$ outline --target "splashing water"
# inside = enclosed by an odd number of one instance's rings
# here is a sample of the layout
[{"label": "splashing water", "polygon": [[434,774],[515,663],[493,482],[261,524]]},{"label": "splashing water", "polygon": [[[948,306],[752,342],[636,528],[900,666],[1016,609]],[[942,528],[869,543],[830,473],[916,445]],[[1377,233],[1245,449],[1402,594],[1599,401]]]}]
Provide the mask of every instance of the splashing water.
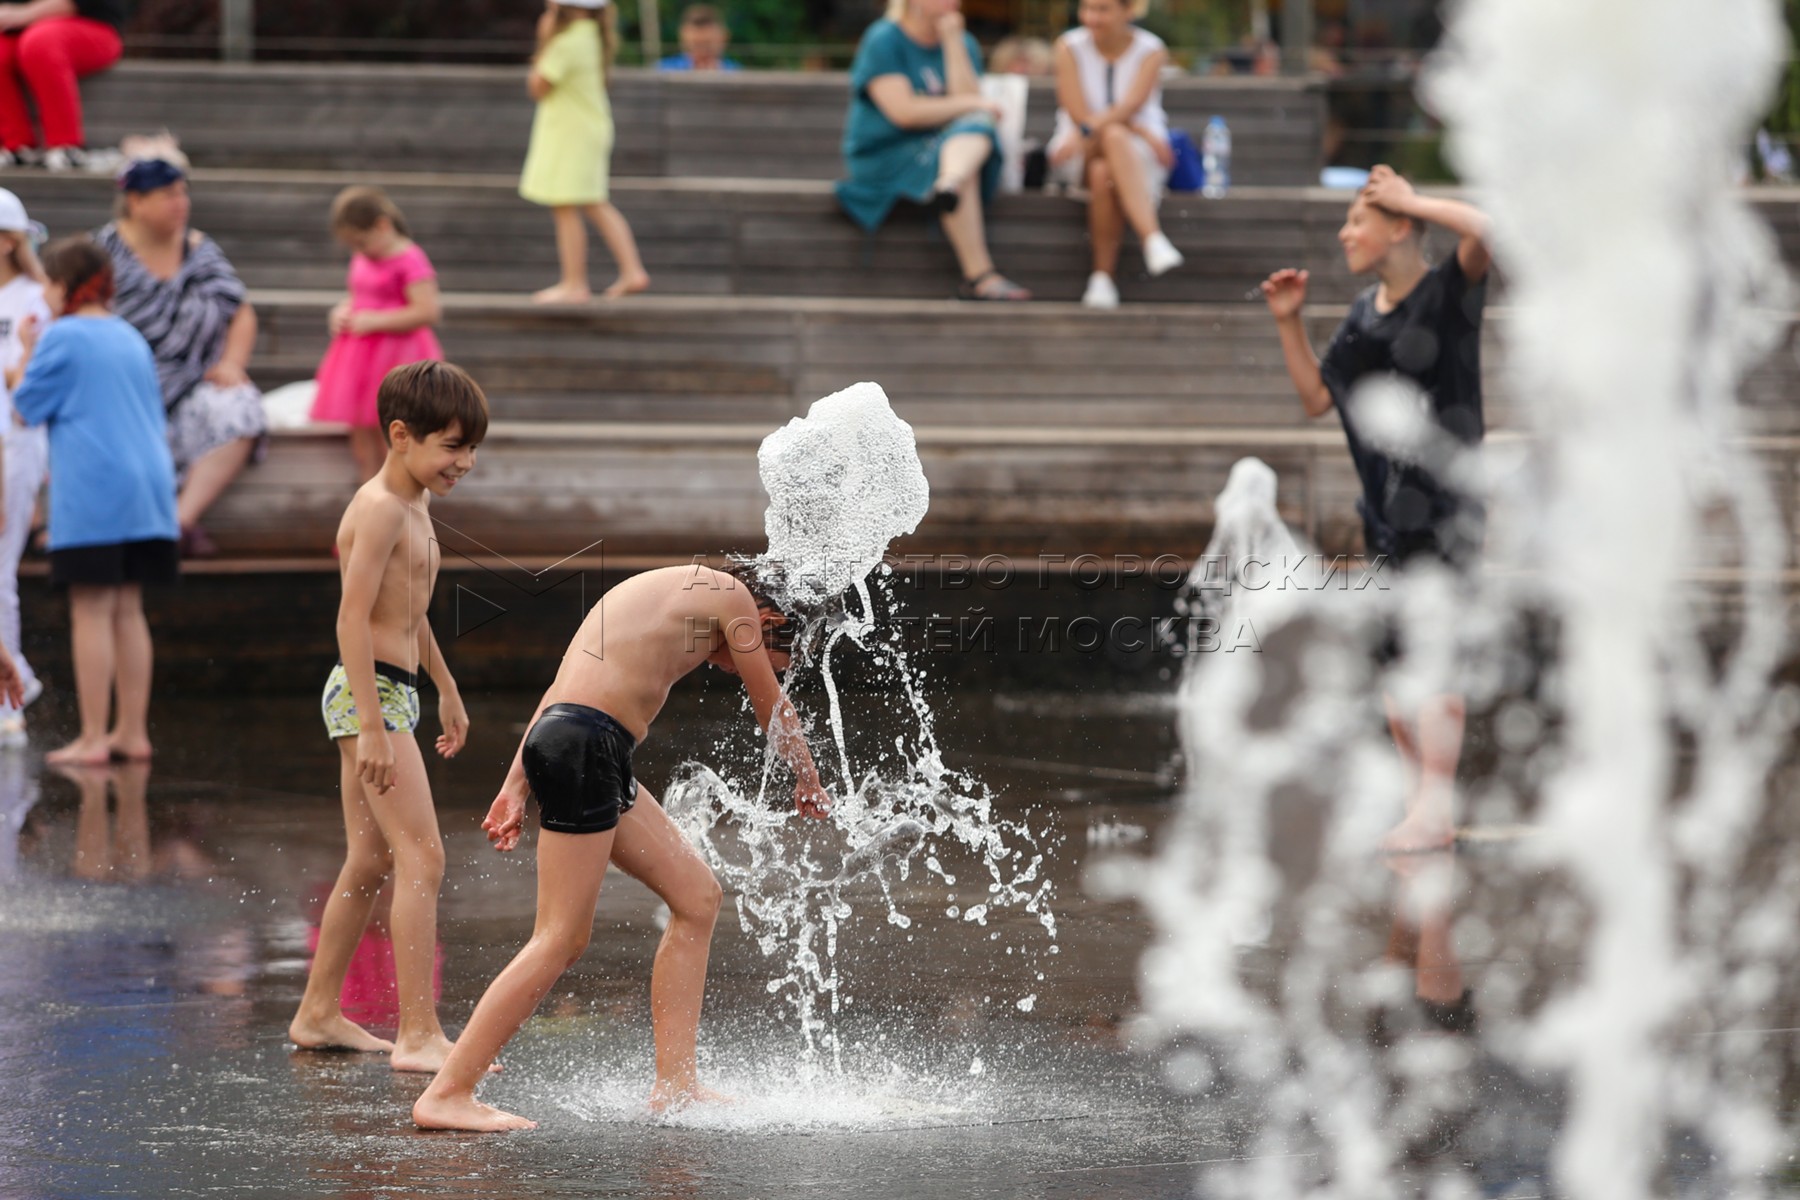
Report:
[{"label": "splashing water", "polygon": [[[1146,1033],[1169,1048],[1170,1074],[1226,1080],[1257,1096],[1255,1156],[1214,1173],[1212,1195],[1382,1197],[1427,1190],[1404,1172],[1445,1129],[1486,1119],[1471,1080],[1502,1075],[1549,1089],[1551,1179],[1534,1186],[1575,1198],[1773,1194],[1770,1172],[1796,1140],[1762,1029],[1790,1015],[1800,878],[1774,770],[1793,734],[1794,695],[1774,682],[1786,648],[1779,574],[1790,547],[1761,465],[1746,451],[1736,390],[1745,370],[1773,346],[1791,301],[1776,247],[1729,182],[1738,150],[1766,107],[1785,38],[1767,1],[1470,0],[1459,8],[1428,93],[1452,129],[1451,152],[1493,218],[1496,258],[1506,273],[1509,388],[1528,448],[1484,455],[1494,532],[1473,597],[1429,576],[1400,594],[1341,604],[1335,594],[1230,596],[1256,609],[1265,653],[1197,658],[1183,681],[1179,722],[1191,775],[1163,849],[1152,862],[1120,862],[1097,878],[1103,888],[1140,899],[1162,936],[1141,963]],[[1482,863],[1513,899],[1509,910],[1468,909],[1457,931],[1490,959],[1478,1036],[1370,1038],[1371,1018],[1412,1002],[1414,980],[1351,950],[1363,922],[1390,907],[1396,874],[1416,929],[1459,902],[1451,873],[1415,859],[1380,868],[1374,852],[1408,785],[1386,735],[1368,717],[1380,693],[1415,696],[1454,681],[1474,712],[1491,709],[1502,764],[1461,799],[1463,812],[1489,830],[1533,828],[1511,860]],[[1716,659],[1684,573],[1697,565],[1736,567],[1734,639]],[[1414,640],[1401,672],[1372,673],[1366,635],[1385,608]],[[1237,554],[1288,535],[1220,498],[1218,537]],[[1436,1155],[1437,1195],[1499,1194],[1457,1155]],[[1671,1144],[1699,1138],[1702,1180],[1670,1175]],[[1249,972],[1246,955],[1266,944],[1287,948],[1278,971]],[[1558,635],[1544,651],[1520,651],[1535,620]]]},{"label": "splashing water", "polygon": [[[984,926],[995,910],[1017,907],[1033,916],[1053,944],[1056,931],[1040,836],[1025,823],[997,815],[992,794],[973,776],[947,768],[939,748],[922,672],[910,662],[897,626],[883,626],[879,612],[895,609],[891,569],[881,562],[893,537],[912,532],[924,515],[929,492],[909,426],[894,414],[881,388],[865,383],[827,397],[764,441],[758,461],[771,502],[765,522],[771,546],[756,562],[771,591],[807,617],[788,688],[817,672],[827,699],[827,721],[838,757],[834,805],[828,822],[801,819],[773,786],[775,759],[769,752],[759,784],[745,788],[696,763],[682,766],[668,788],[667,809],[734,895],[740,918],[764,954],[781,965],[766,985],[797,1017],[809,1059],[826,1050],[841,1070],[841,1046],[831,1023],[849,999],[838,961],[840,936],[858,901],[880,896],[887,926],[909,931],[918,915],[906,913],[895,891],[918,867],[973,901],[950,906],[947,917]],[[855,650],[875,687],[857,692],[857,720],[850,722],[833,667],[834,655]],[[815,628],[823,631],[821,650],[809,657]]]},{"label": "splashing water", "polygon": [[814,402],[807,413],[766,437],[758,452],[759,474],[771,500],[764,519],[769,546],[762,560],[787,600],[801,608],[815,607],[861,584],[882,560],[893,539],[913,532],[928,510],[929,491],[910,425],[895,415],[881,386],[865,381]]}]

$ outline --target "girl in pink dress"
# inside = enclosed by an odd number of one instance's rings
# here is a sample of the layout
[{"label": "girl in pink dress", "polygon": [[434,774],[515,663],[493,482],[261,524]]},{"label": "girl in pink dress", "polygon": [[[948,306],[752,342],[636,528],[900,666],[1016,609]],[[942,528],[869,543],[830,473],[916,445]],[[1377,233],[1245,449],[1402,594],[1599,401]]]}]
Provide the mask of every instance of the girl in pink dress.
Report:
[{"label": "girl in pink dress", "polygon": [[311,412],[312,420],[350,425],[350,447],[364,482],[373,477],[385,459],[387,446],[377,415],[377,392],[384,377],[394,367],[422,360],[441,360],[444,354],[432,328],[439,321],[441,308],[434,269],[423,250],[410,240],[404,216],[384,192],[367,186],[343,190],[333,203],[332,233],[353,252],[348,278],[348,297],[332,308],[328,323],[334,338],[317,372],[317,392]]}]

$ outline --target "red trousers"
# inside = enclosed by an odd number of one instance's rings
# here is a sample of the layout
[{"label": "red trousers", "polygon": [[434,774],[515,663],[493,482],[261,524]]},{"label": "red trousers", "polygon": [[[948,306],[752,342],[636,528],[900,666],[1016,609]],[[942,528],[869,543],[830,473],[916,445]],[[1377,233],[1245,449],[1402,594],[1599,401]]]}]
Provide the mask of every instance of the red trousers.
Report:
[{"label": "red trousers", "polygon": [[9,151],[37,144],[21,80],[29,87],[41,118],[45,147],[83,147],[85,143],[78,79],[106,69],[119,59],[123,50],[119,33],[110,25],[80,17],[57,17],[37,21],[19,33],[0,34],[0,146]]}]

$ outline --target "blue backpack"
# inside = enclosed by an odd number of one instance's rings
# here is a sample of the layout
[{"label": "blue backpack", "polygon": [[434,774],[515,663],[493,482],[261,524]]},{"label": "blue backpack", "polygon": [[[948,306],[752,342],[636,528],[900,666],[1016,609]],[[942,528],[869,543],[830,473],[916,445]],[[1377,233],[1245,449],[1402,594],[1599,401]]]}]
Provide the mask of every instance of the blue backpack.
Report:
[{"label": "blue backpack", "polygon": [[1169,143],[1176,159],[1168,177],[1167,186],[1170,191],[1187,192],[1199,191],[1205,182],[1202,156],[1198,147],[1185,130],[1171,129],[1169,133]]}]

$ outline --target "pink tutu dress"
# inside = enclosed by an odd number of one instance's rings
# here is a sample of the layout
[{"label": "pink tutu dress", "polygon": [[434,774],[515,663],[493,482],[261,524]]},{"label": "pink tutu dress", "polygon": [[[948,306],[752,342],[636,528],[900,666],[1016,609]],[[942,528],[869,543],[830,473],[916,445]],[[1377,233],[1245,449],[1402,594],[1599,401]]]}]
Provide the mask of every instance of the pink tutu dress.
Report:
[{"label": "pink tutu dress", "polygon": [[[422,360],[442,360],[441,344],[429,326],[404,333],[343,333],[335,336],[317,371],[317,390],[311,413],[313,421],[345,423],[355,427],[378,428],[377,397],[380,382],[393,367]],[[435,272],[425,252],[415,244],[390,257],[377,260],[354,254],[347,278],[352,311],[382,311],[406,307],[408,286],[417,281],[435,278]]]}]

